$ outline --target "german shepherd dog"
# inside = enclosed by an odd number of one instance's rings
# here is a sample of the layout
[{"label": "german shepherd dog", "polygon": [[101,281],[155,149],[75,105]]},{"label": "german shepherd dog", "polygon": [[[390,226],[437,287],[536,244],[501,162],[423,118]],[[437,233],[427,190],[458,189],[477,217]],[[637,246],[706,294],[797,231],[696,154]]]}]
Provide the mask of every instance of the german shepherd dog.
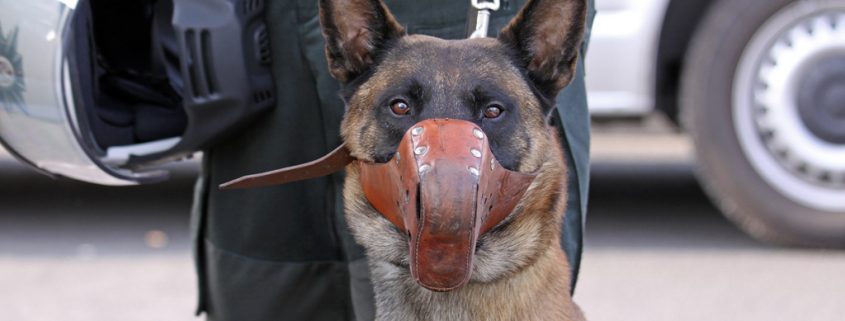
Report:
[{"label": "german shepherd dog", "polygon": [[[376,296],[376,321],[443,320],[584,320],[583,314],[570,296],[570,269],[559,243],[565,203],[567,170],[557,132],[547,125],[556,95],[573,79],[584,32],[586,5],[584,0],[531,0],[500,32],[497,38],[447,40],[421,35],[408,35],[381,0],[320,0],[320,15],[330,72],[343,86],[341,94],[348,108],[340,131],[350,154],[361,161],[348,164],[344,192],[347,220],[356,239],[366,249]],[[508,171],[536,174],[514,206],[492,229],[472,239],[466,279],[453,287],[422,286],[420,275],[413,274],[413,245],[409,238],[423,237],[403,231],[375,208],[362,187],[362,164],[392,162],[402,140],[416,124],[433,119],[461,120],[483,131],[495,160]],[[417,214],[426,203],[453,196],[442,193],[421,201],[418,197]],[[475,213],[448,214],[474,217]],[[440,259],[435,252],[431,259]],[[421,187],[422,193],[431,192]]]}]

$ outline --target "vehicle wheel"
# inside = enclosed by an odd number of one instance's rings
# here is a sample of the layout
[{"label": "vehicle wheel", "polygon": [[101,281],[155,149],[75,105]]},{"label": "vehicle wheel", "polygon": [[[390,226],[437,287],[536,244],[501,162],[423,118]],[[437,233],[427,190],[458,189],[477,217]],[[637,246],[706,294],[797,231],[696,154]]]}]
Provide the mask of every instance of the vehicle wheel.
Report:
[{"label": "vehicle wheel", "polygon": [[706,191],[725,214],[751,235],[761,240],[780,244],[822,246],[845,246],[845,0],[720,0],[712,7],[694,36],[687,54],[681,84],[682,121],[694,141],[697,161],[697,174]]}]

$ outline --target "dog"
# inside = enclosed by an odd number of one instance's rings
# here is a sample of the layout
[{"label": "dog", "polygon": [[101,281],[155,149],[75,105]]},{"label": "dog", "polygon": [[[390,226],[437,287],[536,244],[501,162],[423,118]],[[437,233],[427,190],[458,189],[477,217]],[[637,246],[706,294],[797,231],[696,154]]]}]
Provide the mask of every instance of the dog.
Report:
[{"label": "dog", "polygon": [[[557,132],[548,125],[547,116],[554,110],[554,98],[574,77],[585,26],[586,8],[585,0],[532,0],[493,38],[447,40],[421,35],[408,35],[381,0],[320,0],[320,17],[330,72],[342,85],[341,95],[348,109],[341,126],[341,135],[351,155],[360,162],[349,163],[343,192],[347,221],[357,241],[366,249],[376,299],[376,320],[584,320],[583,314],[570,296],[570,268],[559,243],[566,200],[567,170]],[[418,230],[409,231],[407,218],[389,216],[377,209],[366,188],[364,164],[399,163],[421,151],[419,147],[403,156],[397,151],[426,120],[453,121],[482,131],[495,163],[515,173],[531,174],[533,179],[506,215],[486,232],[471,221],[461,239],[445,237],[457,242],[443,245],[426,232],[437,228],[424,217],[413,218]],[[435,193],[416,197],[418,203],[432,202],[441,205],[416,204],[417,216],[439,217],[445,210],[441,198],[455,198],[456,185],[447,182],[453,174],[443,174],[434,188],[419,185],[416,193]],[[456,254],[443,259],[439,251],[455,244],[470,248],[470,256]],[[445,218],[459,234],[463,217],[475,217],[479,214],[457,212]],[[475,196],[459,194],[455,202],[472,204],[459,206],[472,212]],[[442,270],[437,264],[418,263],[422,260],[456,263],[458,268]],[[426,251],[419,246],[432,246],[436,251]],[[420,245],[427,236],[436,240]],[[420,174],[429,165],[420,165]],[[477,176],[478,169],[469,168]]]}]

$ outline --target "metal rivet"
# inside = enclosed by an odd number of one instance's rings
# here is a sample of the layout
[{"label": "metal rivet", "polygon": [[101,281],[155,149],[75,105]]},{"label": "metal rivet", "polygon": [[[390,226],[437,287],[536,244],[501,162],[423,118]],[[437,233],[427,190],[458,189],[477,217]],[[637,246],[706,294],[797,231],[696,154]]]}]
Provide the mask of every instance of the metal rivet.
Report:
[{"label": "metal rivet", "polygon": [[416,127],[411,130],[412,135],[417,136],[421,134],[422,134],[423,130],[424,130],[423,127]]},{"label": "metal rivet", "polygon": [[470,173],[476,176],[479,176],[480,174],[478,169],[474,167],[470,167],[468,168]]},{"label": "metal rivet", "polygon": [[418,169],[419,172],[422,173],[430,169],[431,167],[431,166],[427,164],[422,164]]},{"label": "metal rivet", "polygon": [[476,149],[472,148],[470,151],[473,156],[479,158],[482,156],[480,151]]},{"label": "metal rivet", "polygon": [[428,148],[425,146],[420,146],[414,149],[414,153],[417,155],[423,155],[427,152]]},{"label": "metal rivet", "polygon": [[481,139],[485,138],[483,133],[480,129],[474,128],[473,130],[473,134],[476,138]]}]

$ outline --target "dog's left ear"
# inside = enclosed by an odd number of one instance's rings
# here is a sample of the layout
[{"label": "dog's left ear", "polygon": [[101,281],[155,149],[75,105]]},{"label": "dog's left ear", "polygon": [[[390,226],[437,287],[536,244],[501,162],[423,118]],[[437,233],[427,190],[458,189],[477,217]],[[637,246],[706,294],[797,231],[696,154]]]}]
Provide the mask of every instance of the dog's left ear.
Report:
[{"label": "dog's left ear", "polygon": [[569,84],[575,74],[580,50],[584,35],[587,5],[585,0],[530,0],[512,20],[499,33],[499,40],[514,49],[530,78],[541,92],[549,98],[555,97],[559,91]]},{"label": "dog's left ear", "polygon": [[331,74],[342,83],[347,83],[365,72],[374,65],[380,53],[384,51],[390,41],[397,39],[405,34],[405,30],[396,20],[381,0],[320,0],[320,17],[323,35],[326,41],[326,46],[325,50]]}]

